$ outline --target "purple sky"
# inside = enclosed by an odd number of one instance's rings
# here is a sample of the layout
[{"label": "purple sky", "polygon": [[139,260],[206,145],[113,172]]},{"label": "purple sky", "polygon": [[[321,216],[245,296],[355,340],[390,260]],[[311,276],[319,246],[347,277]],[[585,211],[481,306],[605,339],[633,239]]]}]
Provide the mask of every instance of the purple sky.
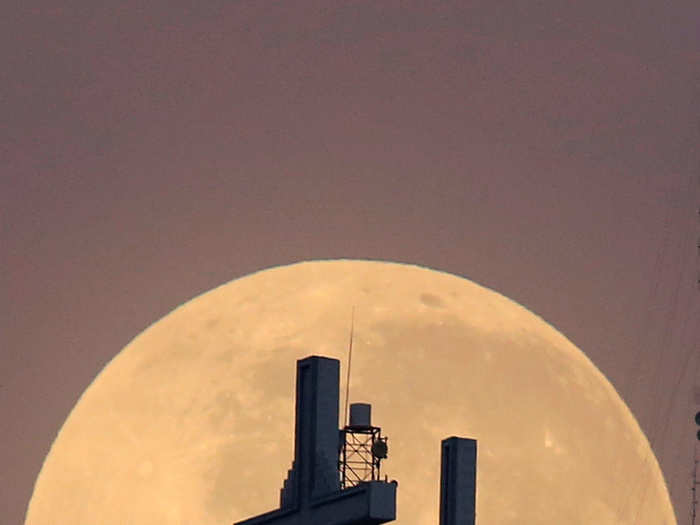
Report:
[{"label": "purple sky", "polygon": [[697,288],[700,190],[700,5],[697,1],[481,2],[327,2],[179,1],[122,3],[104,9],[99,1],[60,7],[30,2],[4,9],[0,22],[0,379],[0,505],[4,524],[21,524],[36,476],[56,434],[77,399],[101,368],[140,331],[191,297],[251,271],[301,260],[348,257],[415,263],[468,277],[521,303],[551,323],[588,354],[624,397],[651,441],[668,482],[680,524],[689,524],[690,478],[693,456],[693,385],[700,385],[700,292]]}]

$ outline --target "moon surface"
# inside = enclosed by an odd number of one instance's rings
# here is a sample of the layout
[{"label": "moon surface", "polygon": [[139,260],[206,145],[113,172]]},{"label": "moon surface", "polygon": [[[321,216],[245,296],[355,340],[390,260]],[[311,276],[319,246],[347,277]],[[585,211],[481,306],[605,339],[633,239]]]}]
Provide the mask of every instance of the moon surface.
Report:
[{"label": "moon surface", "polygon": [[310,261],[266,270],[229,282],[184,304],[139,334],[101,372],[83,394],[59,432],[39,474],[25,520],[26,525],[162,524],[225,525],[278,507],[279,491],[293,458],[295,360],[314,354],[339,358],[344,382],[351,310],[356,307],[350,402],[371,402],[373,422],[389,437],[389,458],[382,463],[382,472],[399,481],[396,524],[421,525],[438,522],[440,439],[453,435],[478,439],[477,524],[676,524],[667,488],[655,456],[634,417],[606,378],[579,349],[543,320],[506,297],[460,277],[412,265],[356,260]]}]

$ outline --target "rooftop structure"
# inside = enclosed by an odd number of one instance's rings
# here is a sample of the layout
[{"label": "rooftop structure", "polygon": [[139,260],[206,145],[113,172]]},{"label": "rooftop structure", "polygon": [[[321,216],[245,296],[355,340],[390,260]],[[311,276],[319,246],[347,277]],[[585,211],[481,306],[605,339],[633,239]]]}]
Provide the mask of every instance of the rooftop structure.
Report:
[{"label": "rooftop structure", "polygon": [[[388,454],[387,438],[381,436],[381,428],[371,425],[371,405],[364,403],[351,404],[350,422],[342,429],[338,430],[339,404],[339,360],[319,356],[311,356],[297,361],[295,432],[294,460],[280,491],[280,508],[236,523],[233,525],[377,525],[395,520],[397,483],[379,479],[381,462]],[[473,525],[475,517],[476,440],[452,437],[442,441],[442,461],[440,515],[440,525]]]}]

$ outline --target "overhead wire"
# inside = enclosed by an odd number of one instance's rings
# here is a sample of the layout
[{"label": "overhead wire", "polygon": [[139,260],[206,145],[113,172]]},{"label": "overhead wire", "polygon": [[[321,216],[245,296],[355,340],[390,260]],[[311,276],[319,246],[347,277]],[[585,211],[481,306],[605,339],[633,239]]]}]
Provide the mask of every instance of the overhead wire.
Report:
[{"label": "overhead wire", "polygon": [[[648,441],[661,453],[655,440],[659,426],[655,424],[662,415],[658,413],[660,388],[663,378],[660,368],[670,339],[677,314],[680,291],[686,267],[682,260],[673,291],[670,297],[670,308],[668,308],[659,334],[658,347],[652,347],[646,352],[642,346],[642,341],[650,341],[653,323],[651,321],[652,308],[648,307],[645,312],[644,321],[637,333],[637,344],[634,349],[632,367],[627,383],[634,381],[633,385],[636,386],[646,354],[652,359],[655,353],[658,357],[655,366],[651,371],[652,397],[651,422]],[[665,215],[663,225],[663,237],[661,245],[656,254],[647,304],[655,304],[659,299],[661,284],[667,272],[669,246],[678,244],[679,252],[683,254],[683,235],[676,243],[672,241],[672,218],[675,208],[672,196],[667,194]],[[621,507],[618,515],[622,515],[634,501],[638,501],[635,523],[645,500],[653,465],[647,465],[649,458],[645,458],[640,475],[630,484],[625,497],[621,499]],[[691,190],[688,186],[686,194]]]},{"label": "overhead wire", "polygon": [[[680,301],[680,294],[682,285],[685,280],[688,267],[688,258],[683,256],[683,250],[685,244],[682,239],[679,243],[681,259],[680,264],[681,270],[678,274],[670,301],[670,306],[667,310],[664,322],[664,326],[657,353],[658,357],[653,370],[656,372],[652,398],[652,417],[659,416],[663,418],[664,414],[659,412],[660,406],[662,402],[661,393],[661,386],[663,379],[662,369],[664,362],[664,358],[667,354],[670,341],[672,336],[673,328],[676,323]],[[652,427],[652,433],[655,435],[660,427]]]},{"label": "overhead wire", "polygon": [[[651,305],[656,303],[659,288],[663,273],[664,262],[668,251],[671,233],[671,225],[672,209],[668,202],[669,198],[667,194],[663,228],[663,235],[661,245],[656,252],[655,259],[651,274],[650,286],[646,304]],[[645,310],[640,328],[637,332],[636,343],[633,348],[631,367],[626,379],[626,391],[631,393],[636,390],[636,381],[640,373],[641,365],[644,360],[645,351],[642,343],[650,339],[652,327],[652,309],[649,305]],[[630,484],[625,497],[621,498],[621,508],[617,515],[621,515],[626,510],[641,481],[637,479],[637,483]]]},{"label": "overhead wire", "polygon": [[[652,397],[652,417],[656,423],[650,429],[650,441],[654,446],[658,458],[663,457],[673,407],[680,383],[682,382],[688,361],[693,354],[692,346],[683,359],[684,368],[680,369],[680,374],[674,382],[664,412],[659,412],[661,403],[662,405],[660,387],[663,381],[663,374],[661,368],[664,356],[667,352],[671,334],[672,323],[676,319],[681,285],[687,272],[688,263],[682,263],[672,298],[672,307],[667,315],[663,335],[658,353],[659,358],[655,368],[657,374],[653,383],[654,387],[654,393]],[[641,494],[634,523],[638,523],[638,517],[650,486],[652,469],[648,468],[642,476],[641,481]],[[680,334],[684,333],[690,317],[690,303],[686,309],[686,317],[681,329]]]},{"label": "overhead wire", "polygon": [[[700,345],[697,341],[695,345],[690,345],[682,360],[682,366],[676,379],[673,384],[666,406],[666,410],[658,414],[658,409],[661,404],[660,386],[664,376],[659,373],[655,376],[652,415],[652,419],[660,418],[656,423],[664,423],[652,425],[650,432],[651,436],[650,442],[656,445],[657,457],[661,458],[664,452],[673,408],[677,394],[688,370],[691,359]],[[672,323],[675,317],[679,299],[681,285],[687,270],[689,258],[684,258],[681,262],[681,270],[678,274],[678,279],[672,297],[672,307],[667,314],[661,344],[658,350],[659,359],[657,361],[656,371],[660,372],[660,366],[670,338]],[[638,480],[637,486],[641,485],[642,490],[634,522],[637,523],[643,505],[646,500],[651,478],[651,469],[645,469],[644,473]],[[684,344],[684,336],[687,332],[693,310],[692,306],[693,298],[692,294],[688,294],[685,310],[686,314],[679,332],[680,344]],[[679,251],[682,257],[687,246],[682,237],[679,242]],[[689,178],[685,195],[691,194],[692,179]],[[695,377],[700,369],[700,358],[696,364]],[[686,237],[694,238],[694,234],[690,233]],[[659,431],[661,433],[660,437],[656,435]]]},{"label": "overhead wire", "polygon": [[[668,203],[669,198],[667,194],[666,199],[665,214],[663,222],[663,236],[661,245],[656,252],[654,263],[651,273],[650,287],[647,299],[645,304],[650,305],[656,303],[656,298],[662,277],[662,271],[668,250],[671,231],[671,220],[672,210]],[[635,390],[636,380],[639,377],[641,365],[645,353],[643,343],[644,341],[648,341],[652,325],[652,308],[646,307],[640,327],[636,332],[637,336],[632,355],[631,365],[631,369],[626,377],[625,384],[625,391],[631,392]]]}]

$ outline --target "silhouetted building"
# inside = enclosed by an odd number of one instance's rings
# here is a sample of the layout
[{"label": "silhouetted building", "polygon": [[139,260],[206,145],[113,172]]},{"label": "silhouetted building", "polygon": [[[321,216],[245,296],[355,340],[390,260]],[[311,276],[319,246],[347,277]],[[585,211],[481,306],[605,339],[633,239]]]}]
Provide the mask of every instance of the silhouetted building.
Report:
[{"label": "silhouetted building", "polygon": [[475,525],[476,473],[477,446],[475,440],[465,438],[451,437],[441,441],[441,479],[440,502],[440,525]]},{"label": "silhouetted building", "polygon": [[[294,461],[280,492],[280,508],[236,523],[233,525],[375,525],[396,520],[396,497],[397,483],[379,480],[380,461],[387,456],[387,438],[381,436],[381,430],[371,425],[371,408],[368,404],[358,403],[352,405],[350,423],[341,430],[338,429],[339,381],[339,360],[318,356],[310,356],[297,362]],[[474,525],[476,469],[476,441],[453,437],[442,441],[442,468],[440,512],[440,525]]]},{"label": "silhouetted building", "polygon": [[236,525],[369,525],[384,523],[394,520],[396,515],[396,484],[380,481],[370,481],[341,491],[338,460],[340,437],[338,426],[339,382],[339,360],[312,355],[297,362],[295,449],[294,461],[281,490],[280,504],[281,508],[238,523]]}]

